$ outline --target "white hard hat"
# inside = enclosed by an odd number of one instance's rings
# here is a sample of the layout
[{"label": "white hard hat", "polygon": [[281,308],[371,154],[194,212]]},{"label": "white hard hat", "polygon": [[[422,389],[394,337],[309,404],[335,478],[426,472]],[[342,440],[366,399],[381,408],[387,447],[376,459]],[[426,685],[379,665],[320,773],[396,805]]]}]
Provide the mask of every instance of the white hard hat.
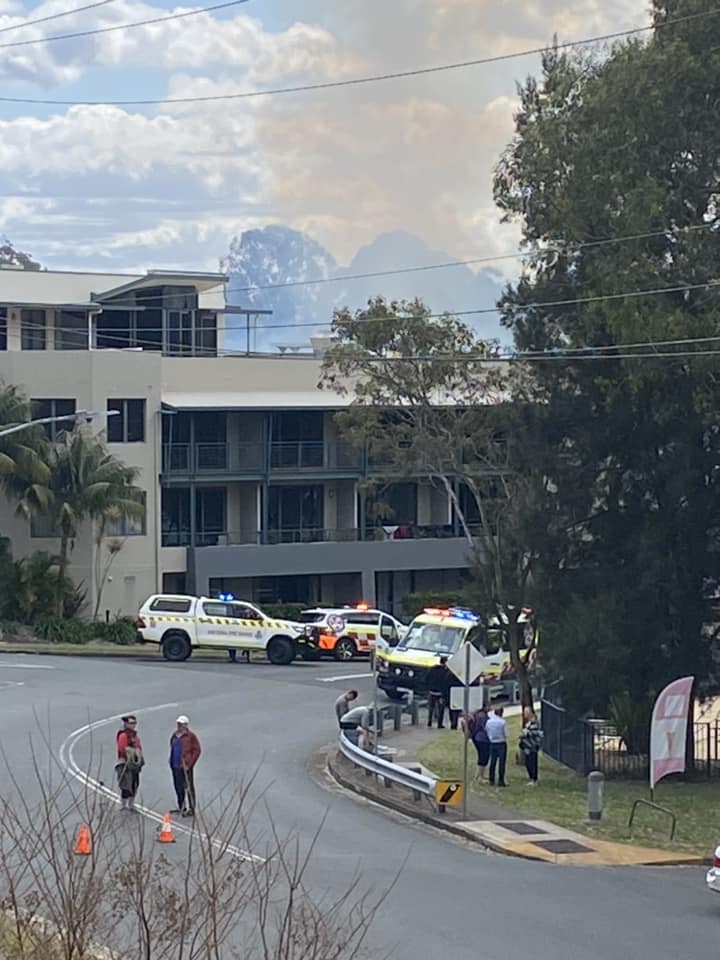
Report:
[{"label": "white hard hat", "polygon": [[178,724],[187,725],[189,724],[189,719],[188,717],[184,715],[179,715],[181,716],[178,716],[176,721]]}]

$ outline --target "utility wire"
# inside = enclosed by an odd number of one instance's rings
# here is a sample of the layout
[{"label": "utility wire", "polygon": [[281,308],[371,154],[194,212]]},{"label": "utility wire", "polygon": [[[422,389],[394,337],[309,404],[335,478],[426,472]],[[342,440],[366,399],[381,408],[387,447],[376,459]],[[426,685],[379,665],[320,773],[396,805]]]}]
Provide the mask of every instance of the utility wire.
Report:
[{"label": "utility wire", "polygon": [[31,20],[25,20],[19,23],[9,25],[0,28],[0,34],[9,32],[81,13],[93,9],[107,5],[117,0],[98,0],[98,2],[89,3],[89,4]]},{"label": "utility wire", "polygon": [[[720,14],[720,7],[711,10],[670,19],[640,27],[598,35],[580,40],[552,44],[551,49],[546,45],[512,53],[407,70],[346,79],[251,91],[244,91],[236,93],[168,98],[149,98],[130,100],[70,100],[10,97],[0,97],[0,102],[40,105],[79,106],[107,105],[112,106],[137,106],[170,104],[203,103],[253,98],[354,86],[440,73],[523,58],[544,53],[549,49],[564,50],[628,37]],[[87,32],[0,45],[4,47],[35,44],[53,40],[68,39],[169,20],[236,5],[247,0],[233,0],[227,3],[187,13]]]},{"label": "utility wire", "polygon": [[[165,22],[177,20],[232,7],[248,2],[248,0],[229,0],[225,2],[206,7],[148,19],[140,21],[119,24],[70,33],[53,35],[28,40],[0,43],[0,49],[4,49],[29,46],[56,41],[75,39]],[[0,101],[5,102],[28,103],[73,103],[69,101],[47,101],[2,97]],[[112,101],[95,101],[96,104],[105,103],[112,106]],[[92,101],[78,101],[79,104],[88,104]]]}]

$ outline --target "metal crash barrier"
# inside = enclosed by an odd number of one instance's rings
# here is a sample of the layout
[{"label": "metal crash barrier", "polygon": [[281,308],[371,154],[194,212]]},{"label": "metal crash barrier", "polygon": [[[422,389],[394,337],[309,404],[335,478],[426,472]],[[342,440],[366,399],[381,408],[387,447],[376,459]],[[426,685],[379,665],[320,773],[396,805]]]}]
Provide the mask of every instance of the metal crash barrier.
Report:
[{"label": "metal crash barrier", "polygon": [[368,775],[374,774],[382,778],[386,786],[390,787],[395,784],[405,787],[413,792],[413,799],[419,801],[422,796],[435,797],[437,780],[411,769],[384,759],[376,754],[368,752],[355,744],[341,730],[339,738],[339,748],[343,755],[354,764],[364,769]]}]

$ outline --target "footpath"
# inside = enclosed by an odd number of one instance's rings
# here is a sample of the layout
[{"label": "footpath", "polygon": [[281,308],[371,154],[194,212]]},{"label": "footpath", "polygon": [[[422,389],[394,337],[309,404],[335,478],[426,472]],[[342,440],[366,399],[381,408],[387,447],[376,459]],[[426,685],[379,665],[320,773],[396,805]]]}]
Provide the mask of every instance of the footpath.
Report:
[{"label": "footpath", "polygon": [[[675,852],[601,840],[578,833],[544,820],[531,820],[502,803],[502,790],[498,788],[497,799],[489,799],[469,789],[467,799],[467,814],[448,806],[441,814],[431,797],[423,796],[415,802],[410,791],[398,785],[389,785],[354,764],[334,746],[328,750],[327,764],[329,771],[336,781],[345,788],[407,816],[482,845],[486,849],[499,853],[533,860],[577,866],[701,865],[704,858]],[[392,762],[411,766],[430,776],[436,776],[417,761],[418,754],[437,734],[437,730],[422,725],[412,726],[403,725],[399,731],[386,728],[381,744],[393,750]],[[474,773],[474,750],[471,745],[471,769]]]}]

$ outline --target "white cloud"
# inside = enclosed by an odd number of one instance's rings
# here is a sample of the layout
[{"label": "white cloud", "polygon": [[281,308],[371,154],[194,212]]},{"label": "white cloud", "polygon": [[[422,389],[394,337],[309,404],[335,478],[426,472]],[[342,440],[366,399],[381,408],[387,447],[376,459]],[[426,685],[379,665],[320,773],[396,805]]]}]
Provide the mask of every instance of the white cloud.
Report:
[{"label": "white cloud", "polygon": [[[133,109],[107,106],[56,108],[49,114],[12,116],[0,121],[0,229],[51,265],[135,268],[139,263],[204,268],[216,265],[233,233],[271,221],[310,231],[342,262],[382,231],[404,229],[459,258],[508,253],[517,243],[517,229],[500,226],[491,198],[491,170],[513,130],[516,79],[537,67],[537,60],[523,59],[490,66],[307,94]],[[72,96],[89,99],[158,96],[203,96],[411,68],[541,46],[557,31],[562,39],[574,39],[646,22],[641,0],[407,0],[339,0],[329,9],[326,0],[306,0],[304,23],[295,22],[296,2],[275,0],[273,30],[258,16],[198,17],[77,41],[19,48],[0,57],[0,80],[7,95],[28,95],[28,84],[74,84]],[[169,10],[129,0],[119,0],[98,10],[0,36],[0,42],[164,15]],[[50,0],[31,11],[10,11],[7,0],[0,0],[0,26],[64,9],[67,0]],[[42,96],[66,96],[50,89]]]}]

